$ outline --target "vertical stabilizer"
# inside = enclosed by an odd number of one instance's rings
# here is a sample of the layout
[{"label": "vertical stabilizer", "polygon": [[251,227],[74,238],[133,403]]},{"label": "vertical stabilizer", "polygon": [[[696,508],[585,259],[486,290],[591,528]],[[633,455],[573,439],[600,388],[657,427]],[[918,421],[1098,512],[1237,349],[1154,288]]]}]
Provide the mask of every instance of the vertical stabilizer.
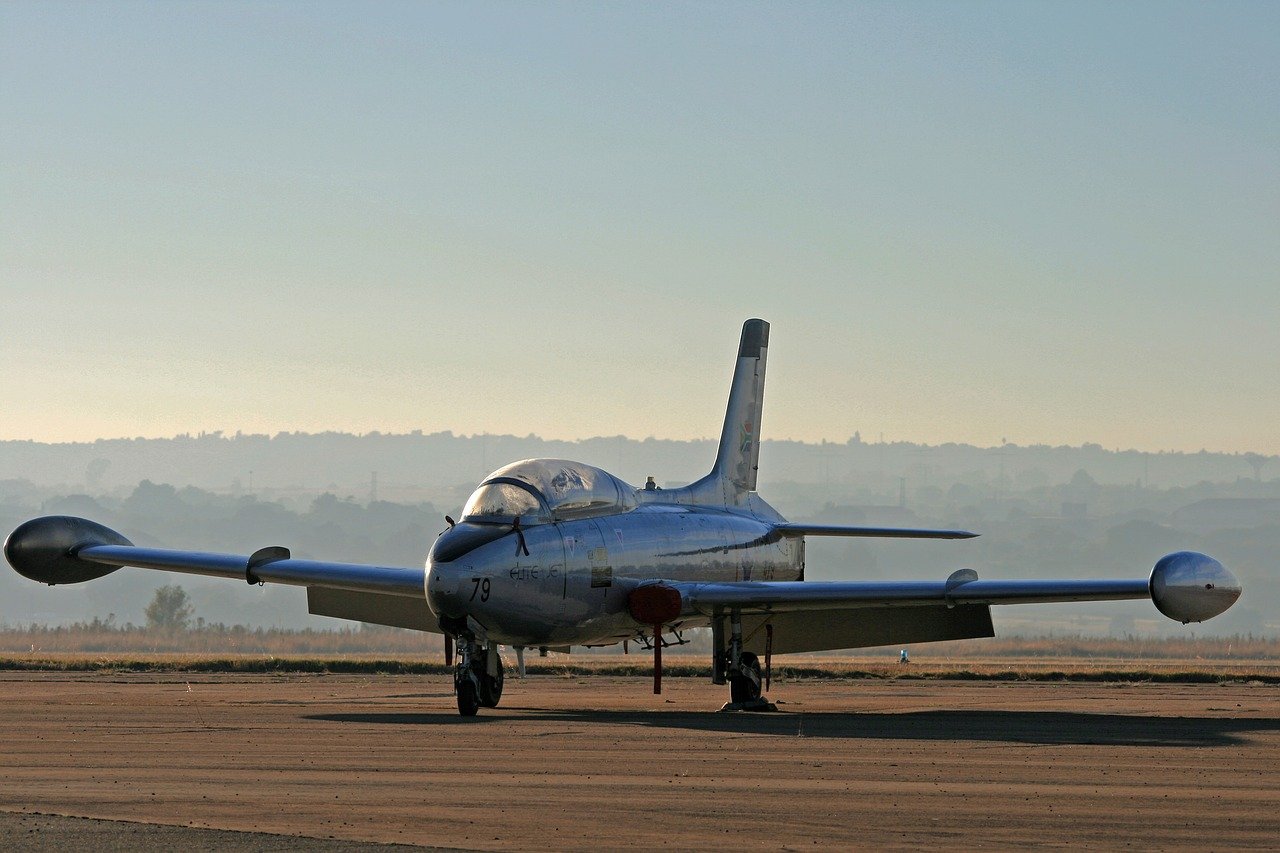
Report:
[{"label": "vertical stabilizer", "polygon": [[[714,467],[710,473],[687,487],[661,492],[663,502],[682,504],[725,506],[740,506],[757,503],[777,515],[753,494],[756,488],[766,360],[770,325],[762,319],[750,319],[744,323],[723,427]],[[640,496],[652,493],[641,491]]]},{"label": "vertical stabilizer", "polygon": [[770,325],[762,319],[749,319],[744,324],[726,414],[714,468],[712,474],[726,484],[726,493],[755,491],[756,487],[759,452],[759,431],[763,405],[765,370]]},{"label": "vertical stabilizer", "polygon": [[711,473],[699,483],[708,492],[713,492],[728,504],[738,504],[744,495],[756,489],[759,452],[759,434],[763,403],[765,371],[770,324],[760,319],[751,319],[744,322],[724,423],[714,466]]}]

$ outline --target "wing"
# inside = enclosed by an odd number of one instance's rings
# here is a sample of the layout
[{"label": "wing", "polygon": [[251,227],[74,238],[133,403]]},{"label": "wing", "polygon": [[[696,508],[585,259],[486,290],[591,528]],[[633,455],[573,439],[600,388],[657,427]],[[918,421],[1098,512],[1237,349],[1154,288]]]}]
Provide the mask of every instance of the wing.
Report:
[{"label": "wing", "polygon": [[941,604],[945,606],[1088,601],[1149,598],[1148,579],[1123,580],[1013,581],[985,581],[975,579],[961,582],[802,582],[673,583],[693,612],[708,616],[731,609],[757,613],[769,613],[892,606],[905,607]]},{"label": "wing", "polygon": [[267,582],[387,596],[424,598],[425,568],[400,568],[294,559],[286,548],[276,546],[264,548],[248,556],[135,547],[128,539],[100,524],[76,517],[53,516],[29,520],[14,530],[4,544],[4,555],[16,571],[33,580],[52,585],[88,581],[127,566],[244,580],[252,584]]},{"label": "wing", "polygon": [[632,593],[632,616],[645,625],[665,620],[650,617],[664,596],[640,592],[654,586],[667,588],[668,614],[676,613],[676,594],[679,598],[679,619],[709,620],[722,628],[726,620],[740,619],[746,648],[759,653],[768,641],[775,653],[853,648],[888,644],[993,636],[989,610],[990,605],[1140,599],[1150,598],[1164,615],[1181,622],[1203,621],[1228,609],[1241,594],[1240,582],[1216,560],[1195,552],[1179,552],[1159,560],[1148,579],[980,580],[972,570],[958,570],[945,581],[833,582],[733,582],[711,583],[662,581],[637,587]]}]

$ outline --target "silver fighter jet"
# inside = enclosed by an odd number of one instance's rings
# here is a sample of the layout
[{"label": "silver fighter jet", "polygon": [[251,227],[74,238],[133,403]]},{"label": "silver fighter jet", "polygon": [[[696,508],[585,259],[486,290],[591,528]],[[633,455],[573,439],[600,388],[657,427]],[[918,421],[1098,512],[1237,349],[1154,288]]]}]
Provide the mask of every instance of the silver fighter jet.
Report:
[{"label": "silver fighter jet", "polygon": [[305,586],[310,613],[445,634],[447,661],[458,647],[454,678],[459,713],[474,716],[480,706],[497,707],[503,688],[502,644],[514,647],[523,668],[524,649],[568,651],[570,647],[637,642],[654,651],[654,691],[661,691],[661,652],[693,627],[711,627],[713,683],[730,685],[731,707],[759,707],[773,654],[993,636],[990,605],[1150,598],[1163,615],[1185,623],[1202,621],[1228,609],[1242,593],[1239,582],[1218,561],[1199,553],[1181,552],[1161,558],[1147,578],[1108,580],[984,580],[965,568],[940,581],[805,582],[805,536],[972,538],[966,531],[812,525],[788,522],[755,492],[769,324],[752,318],[743,327],[718,453],[710,474],[683,488],[659,489],[651,482],[639,489],[592,465],[557,459],[526,460],[504,466],[485,479],[431,547],[424,568],[398,568],[293,559],[286,547],[268,547],[244,556],[144,548],[92,520],[58,516],[29,520],[10,533],[3,548],[9,563],[25,577],[52,585],[88,581],[125,566]]}]

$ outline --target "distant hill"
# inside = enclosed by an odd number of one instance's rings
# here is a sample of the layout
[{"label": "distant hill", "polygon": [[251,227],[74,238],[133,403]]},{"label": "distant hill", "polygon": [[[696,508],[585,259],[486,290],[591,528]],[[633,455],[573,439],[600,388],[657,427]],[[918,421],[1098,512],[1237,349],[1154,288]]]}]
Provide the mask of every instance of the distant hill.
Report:
[{"label": "distant hill", "polygon": [[[399,500],[430,500],[445,506],[462,499],[484,475],[508,462],[531,457],[570,458],[598,465],[637,485],[652,474],[660,484],[689,482],[708,471],[716,449],[713,440],[683,441],[602,437],[567,442],[509,435],[458,436],[451,433],[366,434],[328,433],[233,434],[211,433],[152,439],[109,439],[80,443],[0,441],[0,479],[26,479],[34,484],[94,494],[132,488],[145,479],[230,493],[252,493],[276,497],[325,491],[362,498],[373,496]],[[793,483],[832,488],[822,499],[838,498],[850,485],[876,492],[879,503],[897,504],[902,492],[927,487],[946,489],[957,483],[990,484],[1007,492],[1068,482],[1081,470],[1098,484],[1135,484],[1163,488],[1253,478],[1256,471],[1280,477],[1278,458],[1239,454],[1107,450],[1096,444],[1052,447],[1047,445],[980,447],[962,444],[866,443],[856,437],[842,444],[765,440],[761,452],[761,488],[767,495],[771,484]]]},{"label": "distant hill", "polygon": [[[1134,576],[1166,552],[1187,548],[1207,551],[1227,562],[1245,584],[1245,598],[1210,628],[1214,632],[1280,635],[1280,584],[1275,583],[1280,545],[1280,459],[1237,454],[1111,451],[1098,447],[926,445],[862,442],[856,437],[845,443],[764,442],[761,455],[760,492],[790,519],[822,522],[965,527],[985,534],[966,543],[812,539],[808,547],[808,576],[814,580],[842,578],[940,578],[962,565],[990,577]],[[715,442],[604,437],[570,442],[504,435],[458,436],[449,433],[206,435],[64,444],[0,441],[0,534],[35,514],[80,514],[109,524],[143,545],[247,553],[266,545],[286,545],[299,556],[399,565],[420,565],[433,539],[483,476],[511,460],[538,456],[571,458],[602,466],[638,486],[651,474],[661,486],[689,482],[710,469]],[[153,590],[173,577],[128,569],[91,584],[48,590],[0,569],[0,623],[64,622],[114,615],[119,623],[138,622]],[[230,624],[330,627],[341,623],[307,615],[303,591],[183,577],[200,618]],[[997,616],[1000,631],[1112,634],[1181,631],[1140,601],[1071,607],[1002,608]]]}]

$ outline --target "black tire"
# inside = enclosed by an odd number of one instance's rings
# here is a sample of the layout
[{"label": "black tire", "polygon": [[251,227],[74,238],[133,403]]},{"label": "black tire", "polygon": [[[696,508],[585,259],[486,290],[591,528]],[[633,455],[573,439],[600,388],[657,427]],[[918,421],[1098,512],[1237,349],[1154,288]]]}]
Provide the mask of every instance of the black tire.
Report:
[{"label": "black tire", "polygon": [[730,678],[731,699],[732,703],[745,703],[757,700],[761,697],[761,669],[758,658],[754,653],[745,652],[740,655],[741,674]]},{"label": "black tire", "polygon": [[463,716],[475,716],[480,706],[480,702],[475,684],[470,678],[464,678],[457,681],[455,688],[459,714]]},{"label": "black tire", "polygon": [[497,658],[497,676],[490,676],[482,663],[479,667],[477,673],[480,686],[479,695],[479,701],[482,706],[489,708],[494,708],[498,706],[503,691],[504,681],[504,672],[501,659],[496,650],[489,652]]}]

